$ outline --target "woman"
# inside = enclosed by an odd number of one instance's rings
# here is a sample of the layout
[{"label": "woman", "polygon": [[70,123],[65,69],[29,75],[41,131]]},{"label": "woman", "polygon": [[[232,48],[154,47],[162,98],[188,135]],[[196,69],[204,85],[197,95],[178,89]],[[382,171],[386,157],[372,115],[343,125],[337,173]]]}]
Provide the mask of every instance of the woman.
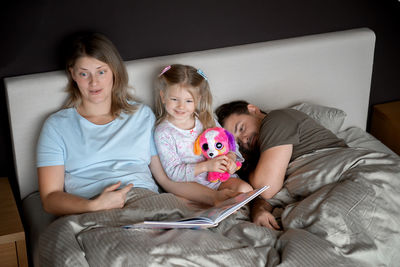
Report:
[{"label": "woman", "polygon": [[[186,198],[185,184],[171,181],[165,174],[158,158],[153,139],[154,115],[150,108],[135,101],[128,91],[128,75],[124,64],[116,48],[105,36],[98,34],[88,34],[75,39],[67,56],[66,67],[69,97],[65,108],[51,115],[44,124],[39,139],[37,149],[37,162],[40,194],[44,208],[47,212],[58,215],[72,214],[123,207],[132,186],[144,188],[157,192],[158,188],[152,175],[165,190]],[[211,205],[232,195],[231,190],[217,191],[196,184],[199,188],[195,197],[197,201]]]}]

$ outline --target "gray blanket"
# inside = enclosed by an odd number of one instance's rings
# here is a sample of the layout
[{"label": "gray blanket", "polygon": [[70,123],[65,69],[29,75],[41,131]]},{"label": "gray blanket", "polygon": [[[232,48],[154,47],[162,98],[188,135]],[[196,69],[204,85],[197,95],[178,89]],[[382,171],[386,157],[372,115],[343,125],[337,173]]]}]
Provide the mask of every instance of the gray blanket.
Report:
[{"label": "gray blanket", "polygon": [[249,219],[249,209],[247,205],[220,223],[218,227],[200,230],[184,229],[161,230],[153,229],[125,229],[120,226],[141,221],[145,219],[158,220],[175,219],[187,216],[192,212],[182,201],[170,194],[156,194],[144,189],[134,188],[129,193],[128,200],[124,208],[107,211],[62,217],[53,222],[42,235],[40,239],[40,256],[41,266],[278,266],[398,266],[400,259],[400,166],[400,158],[363,149],[347,148],[321,150],[298,158],[289,165],[284,187],[270,202],[281,207],[282,231],[277,231],[252,224]]}]

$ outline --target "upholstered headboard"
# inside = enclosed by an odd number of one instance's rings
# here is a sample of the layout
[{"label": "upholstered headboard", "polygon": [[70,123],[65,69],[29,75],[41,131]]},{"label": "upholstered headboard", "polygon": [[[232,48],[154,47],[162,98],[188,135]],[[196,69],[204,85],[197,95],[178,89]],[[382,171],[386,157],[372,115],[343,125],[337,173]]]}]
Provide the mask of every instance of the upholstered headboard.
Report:
[{"label": "upholstered headboard", "polygon": [[[202,69],[208,76],[214,98],[214,107],[231,100],[244,99],[259,106],[265,110],[286,107],[302,102],[307,102],[343,109],[347,114],[343,129],[351,126],[366,127],[375,39],[374,33],[370,29],[363,28],[352,30],[315,35],[211,50],[136,60],[126,62],[130,78],[130,84],[135,88],[138,99],[153,107],[153,80],[165,65],[176,63],[188,64]],[[61,107],[66,97],[64,90],[67,78],[62,70],[44,73],[6,78],[5,80],[17,178],[22,199],[38,189],[35,162],[35,146],[42,124],[47,116]]]}]

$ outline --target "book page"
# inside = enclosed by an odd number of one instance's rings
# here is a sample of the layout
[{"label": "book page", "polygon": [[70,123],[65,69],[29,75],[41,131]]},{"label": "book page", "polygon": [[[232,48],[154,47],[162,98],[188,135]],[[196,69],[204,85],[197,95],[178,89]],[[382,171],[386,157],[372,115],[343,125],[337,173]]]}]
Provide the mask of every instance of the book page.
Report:
[{"label": "book page", "polygon": [[214,222],[218,223],[219,222],[239,208],[247,203],[270,187],[265,185],[263,188],[258,189],[248,192],[240,194],[223,202],[216,206],[203,211],[198,212],[194,217],[203,218],[207,218]]},{"label": "book page", "polygon": [[204,210],[200,211],[196,213],[192,216],[173,221],[146,221],[139,223],[129,225],[121,226],[127,229],[134,228],[157,228],[161,229],[176,228],[205,228],[214,227],[218,225],[218,223],[233,213],[266,190],[270,187],[268,186],[261,187],[263,188],[240,194],[232,198],[226,200],[214,207]]}]

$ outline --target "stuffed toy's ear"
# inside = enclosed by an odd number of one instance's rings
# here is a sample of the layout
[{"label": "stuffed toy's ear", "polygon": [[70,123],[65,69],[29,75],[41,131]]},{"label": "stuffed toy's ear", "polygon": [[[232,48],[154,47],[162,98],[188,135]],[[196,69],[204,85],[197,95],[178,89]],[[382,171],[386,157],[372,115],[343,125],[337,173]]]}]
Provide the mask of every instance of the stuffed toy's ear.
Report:
[{"label": "stuffed toy's ear", "polygon": [[230,151],[231,151],[235,152],[236,150],[236,145],[234,136],[229,131],[225,130],[225,132],[228,138],[228,142]]},{"label": "stuffed toy's ear", "polygon": [[196,140],[194,146],[194,153],[195,155],[199,155],[201,154],[200,139],[200,135],[199,135]]}]

